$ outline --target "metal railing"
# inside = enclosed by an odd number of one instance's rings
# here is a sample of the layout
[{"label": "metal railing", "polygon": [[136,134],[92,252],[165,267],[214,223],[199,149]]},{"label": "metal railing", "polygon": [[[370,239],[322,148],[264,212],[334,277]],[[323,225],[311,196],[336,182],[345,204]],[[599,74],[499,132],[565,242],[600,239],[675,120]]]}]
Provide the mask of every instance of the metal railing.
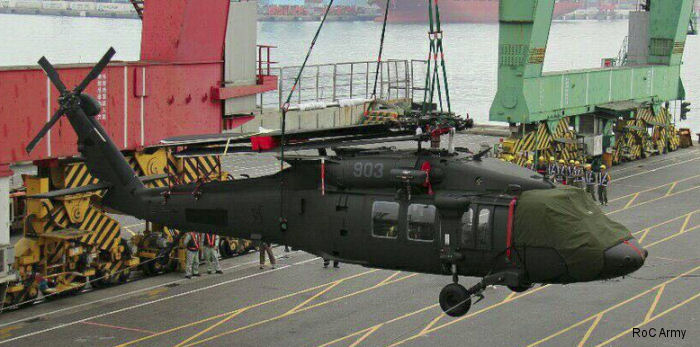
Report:
[{"label": "metal railing", "polygon": [[[293,104],[301,104],[311,102],[333,102],[346,99],[370,98],[373,91],[376,72],[376,61],[361,61],[359,62],[349,62],[313,65],[307,65],[294,92],[291,102]],[[389,60],[382,62],[377,81],[377,98],[385,100],[390,99],[412,98],[415,86],[420,84],[424,76],[419,76],[416,84],[413,80],[414,62],[407,60]],[[299,70],[300,66],[290,66],[286,67],[273,67],[271,73],[278,77],[278,90],[260,94],[258,98],[258,107],[267,108],[279,108],[293,84]]]}]

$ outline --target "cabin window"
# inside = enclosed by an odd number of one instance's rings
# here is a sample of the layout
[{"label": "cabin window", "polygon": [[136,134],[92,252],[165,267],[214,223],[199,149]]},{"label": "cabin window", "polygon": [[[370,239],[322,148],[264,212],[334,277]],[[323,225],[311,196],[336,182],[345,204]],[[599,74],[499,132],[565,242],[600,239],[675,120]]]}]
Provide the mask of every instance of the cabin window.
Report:
[{"label": "cabin window", "polygon": [[473,226],[474,214],[474,209],[470,207],[461,217],[462,233],[462,246],[469,248],[474,248]]},{"label": "cabin window", "polygon": [[398,232],[399,204],[394,202],[377,201],[373,203],[372,214],[372,235],[376,237],[385,238],[397,238]]},{"label": "cabin window", "polygon": [[477,224],[476,237],[477,244],[476,247],[478,249],[490,249],[491,247],[490,229],[491,221],[491,209],[488,207],[482,207],[479,211]]},{"label": "cabin window", "polygon": [[407,218],[408,220],[408,225],[407,229],[408,233],[408,239],[418,241],[433,241],[439,230],[439,224],[437,210],[435,206],[431,205],[415,204],[411,204],[408,208]]}]

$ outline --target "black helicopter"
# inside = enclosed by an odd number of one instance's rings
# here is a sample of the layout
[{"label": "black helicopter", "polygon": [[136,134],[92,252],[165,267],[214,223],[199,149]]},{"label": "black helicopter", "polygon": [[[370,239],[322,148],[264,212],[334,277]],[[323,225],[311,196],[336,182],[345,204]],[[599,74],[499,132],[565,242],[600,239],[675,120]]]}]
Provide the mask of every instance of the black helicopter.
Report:
[{"label": "black helicopter", "polygon": [[[202,182],[158,188],[146,188],[95,117],[100,112],[100,104],[92,97],[82,92],[109,62],[115,51],[111,48],[80,85],[71,91],[66,88],[51,64],[44,57],[38,62],[60,93],[60,108],[26,149],[30,151],[62,115],[66,115],[78,137],[78,147],[92,175],[101,181],[94,189],[106,189],[102,202],[108,208],[169,227],[288,245],[325,258],[372,267],[452,276],[452,283],[443,288],[439,296],[440,307],[450,316],[462,316],[470,309],[473,297],[482,298],[482,292],[489,285],[504,285],[517,292],[524,291],[539,283],[569,283],[607,279],[632,273],[643,266],[647,253],[625,227],[607,218],[592,200],[579,189],[557,186],[532,171],[496,159],[484,157],[485,152],[475,154],[430,149],[398,150],[383,148],[365,149],[348,145],[371,143],[371,135],[393,131],[384,125],[354,128],[355,136],[349,128],[338,130],[340,142],[323,140],[327,130],[293,133],[281,139],[302,148],[318,148],[319,156],[287,156],[283,159],[289,166],[274,175],[237,180]],[[424,140],[413,131],[398,129],[390,139]],[[457,283],[459,276],[481,277],[480,282],[468,289]],[[257,139],[258,143],[280,141],[279,134],[273,133]],[[333,147],[335,155],[326,155],[325,148]]]}]

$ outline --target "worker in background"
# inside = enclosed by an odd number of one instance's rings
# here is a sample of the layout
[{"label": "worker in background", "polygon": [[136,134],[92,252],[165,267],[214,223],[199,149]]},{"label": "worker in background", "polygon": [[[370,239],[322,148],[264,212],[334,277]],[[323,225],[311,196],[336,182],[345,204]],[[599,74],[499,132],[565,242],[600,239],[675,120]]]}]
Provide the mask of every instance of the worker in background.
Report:
[{"label": "worker in background", "polygon": [[[329,264],[330,264],[330,260],[326,258],[323,258],[323,266],[324,268],[328,268]],[[337,260],[333,260],[333,267],[335,268],[339,268],[339,262]]]},{"label": "worker in background", "polygon": [[584,173],[580,161],[575,161],[575,165],[573,171],[574,186],[575,186],[582,189],[584,188]]},{"label": "worker in background", "polygon": [[601,171],[599,177],[598,194],[599,202],[603,205],[608,206],[607,189],[611,182],[611,177],[607,170],[605,164],[600,166]]},{"label": "worker in background", "polygon": [[574,160],[570,160],[568,166],[567,165],[565,170],[566,184],[568,185],[573,185],[574,172],[575,166],[575,162]]},{"label": "worker in background", "polygon": [[270,245],[270,244],[263,241],[260,241],[259,247],[260,259],[260,269],[264,269],[265,267],[265,254],[266,252],[268,256],[270,261],[271,267],[273,270],[275,267],[276,261]]},{"label": "worker in background", "polygon": [[595,200],[596,202],[595,189],[594,189],[596,182],[596,176],[594,172],[592,170],[592,165],[590,164],[586,164],[585,166],[584,179],[586,186],[585,188],[587,193],[589,193],[594,202]]},{"label": "worker in background", "polygon": [[525,168],[530,169],[528,170],[533,170],[533,164],[532,160],[530,160],[528,159],[525,164]]},{"label": "worker in background", "polygon": [[566,184],[565,180],[566,174],[566,170],[567,168],[564,160],[560,159],[557,166],[556,173],[556,181],[562,184]]},{"label": "worker in background", "polygon": [[537,169],[536,171],[540,174],[544,176],[547,175],[548,170],[547,165],[547,163],[544,156],[540,156],[538,159]]},{"label": "worker in background", "polygon": [[199,233],[192,232],[188,232],[184,237],[183,242],[187,250],[186,254],[185,277],[189,280],[192,276],[199,277],[199,263],[200,237]]},{"label": "worker in background", "polygon": [[549,161],[547,169],[547,174],[549,178],[553,181],[556,179],[557,169],[557,164],[555,160],[555,157],[551,156],[549,159]]},{"label": "worker in background", "polygon": [[219,239],[218,235],[214,234],[207,234],[209,233],[203,235],[203,253],[204,259],[207,265],[207,270],[208,274],[212,274],[214,271],[218,274],[223,274],[219,261],[218,256],[218,251]]}]

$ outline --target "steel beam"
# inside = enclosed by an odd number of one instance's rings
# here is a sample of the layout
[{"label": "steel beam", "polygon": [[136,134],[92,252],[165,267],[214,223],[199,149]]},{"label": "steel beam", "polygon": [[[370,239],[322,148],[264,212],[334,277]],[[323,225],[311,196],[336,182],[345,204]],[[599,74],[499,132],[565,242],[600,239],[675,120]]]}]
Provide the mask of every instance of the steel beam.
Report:
[{"label": "steel beam", "polygon": [[490,111],[490,120],[514,123],[528,123],[590,113],[599,105],[619,102],[646,103],[659,104],[665,101],[683,99],[685,95],[680,76],[680,68],[693,0],[652,1],[649,13],[649,55],[647,64],[609,68],[543,73],[542,68],[546,52],[555,0],[544,1],[528,0],[500,0],[500,9],[498,90]]}]

